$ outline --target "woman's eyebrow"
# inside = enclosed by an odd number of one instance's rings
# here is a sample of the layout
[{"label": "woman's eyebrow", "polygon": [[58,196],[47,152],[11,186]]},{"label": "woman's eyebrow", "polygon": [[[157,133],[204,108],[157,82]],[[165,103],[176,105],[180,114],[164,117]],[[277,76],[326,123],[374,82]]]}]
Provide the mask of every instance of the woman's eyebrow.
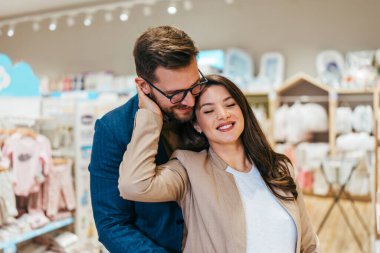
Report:
[{"label": "woman's eyebrow", "polygon": [[[213,103],[205,103],[201,105],[200,108],[200,109],[204,106],[211,105],[215,104]],[[228,97],[224,99],[223,98],[223,102],[224,102],[230,99],[234,99],[230,96]]]}]

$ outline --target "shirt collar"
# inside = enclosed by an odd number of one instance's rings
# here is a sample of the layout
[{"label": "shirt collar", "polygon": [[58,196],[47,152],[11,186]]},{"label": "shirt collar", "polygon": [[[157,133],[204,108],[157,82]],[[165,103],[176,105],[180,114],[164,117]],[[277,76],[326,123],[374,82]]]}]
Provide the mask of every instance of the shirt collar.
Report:
[{"label": "shirt collar", "polygon": [[217,169],[226,170],[228,166],[228,164],[218,155],[215,152],[210,146],[208,150],[208,155],[209,155],[212,161]]}]

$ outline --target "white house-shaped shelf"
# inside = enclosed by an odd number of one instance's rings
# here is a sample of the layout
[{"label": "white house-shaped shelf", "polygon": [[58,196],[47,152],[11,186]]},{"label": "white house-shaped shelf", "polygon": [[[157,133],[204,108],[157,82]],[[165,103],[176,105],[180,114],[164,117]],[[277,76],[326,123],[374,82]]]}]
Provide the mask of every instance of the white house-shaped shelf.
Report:
[{"label": "white house-shaped shelf", "polygon": [[[292,97],[296,102],[298,97],[302,97],[309,96],[311,100],[316,100],[320,100],[323,102],[328,102],[330,91],[331,93],[331,88],[328,86],[319,82],[319,81],[312,77],[307,74],[301,72],[286,80],[283,85],[276,90],[278,97]],[[310,101],[313,102],[315,101]]]},{"label": "white house-shaped shelf", "polygon": [[[314,78],[307,74],[301,72],[286,80],[283,85],[276,90],[276,107],[286,104],[291,105],[296,102],[307,103],[316,103],[321,105],[326,111],[330,122],[331,116],[334,110],[331,103],[330,94],[332,94],[332,88],[320,82]],[[329,124],[329,132],[315,133],[312,142],[327,142],[331,144],[333,143],[331,138],[333,137],[330,132],[330,123]]]}]

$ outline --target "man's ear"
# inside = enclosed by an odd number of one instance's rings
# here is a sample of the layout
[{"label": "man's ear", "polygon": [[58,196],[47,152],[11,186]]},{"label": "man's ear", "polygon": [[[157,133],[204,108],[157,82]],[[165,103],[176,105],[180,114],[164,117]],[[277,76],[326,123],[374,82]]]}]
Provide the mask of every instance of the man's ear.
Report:
[{"label": "man's ear", "polygon": [[151,88],[147,82],[143,79],[141,77],[137,77],[135,78],[135,82],[140,88],[141,86],[141,88],[144,93],[144,94],[149,95],[151,92]]},{"label": "man's ear", "polygon": [[194,122],[193,125],[194,129],[199,133],[201,134],[202,132],[202,130],[197,122]]}]

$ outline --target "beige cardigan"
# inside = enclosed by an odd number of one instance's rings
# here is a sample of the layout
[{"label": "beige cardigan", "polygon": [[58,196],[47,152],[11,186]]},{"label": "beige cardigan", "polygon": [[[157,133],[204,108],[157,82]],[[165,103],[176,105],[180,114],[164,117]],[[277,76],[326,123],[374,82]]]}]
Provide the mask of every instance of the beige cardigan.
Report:
[{"label": "beige cardigan", "polygon": [[[154,202],[177,201],[181,206],[187,230],[187,238],[183,252],[200,253],[208,253],[213,252],[246,253],[246,226],[244,209],[241,200],[233,175],[225,171],[228,165],[211,149],[198,152],[179,150],[175,151],[170,160],[164,165],[156,166],[155,161],[160,133],[162,126],[162,117],[146,109],[138,109],[135,120],[135,126],[131,140],[124,155],[120,168],[119,189],[122,197],[129,200],[145,202]],[[297,227],[297,252],[319,252],[318,239],[313,230],[306,211],[302,195],[300,191],[296,201],[279,201],[292,217]],[[285,194],[279,190],[279,194]]]}]

